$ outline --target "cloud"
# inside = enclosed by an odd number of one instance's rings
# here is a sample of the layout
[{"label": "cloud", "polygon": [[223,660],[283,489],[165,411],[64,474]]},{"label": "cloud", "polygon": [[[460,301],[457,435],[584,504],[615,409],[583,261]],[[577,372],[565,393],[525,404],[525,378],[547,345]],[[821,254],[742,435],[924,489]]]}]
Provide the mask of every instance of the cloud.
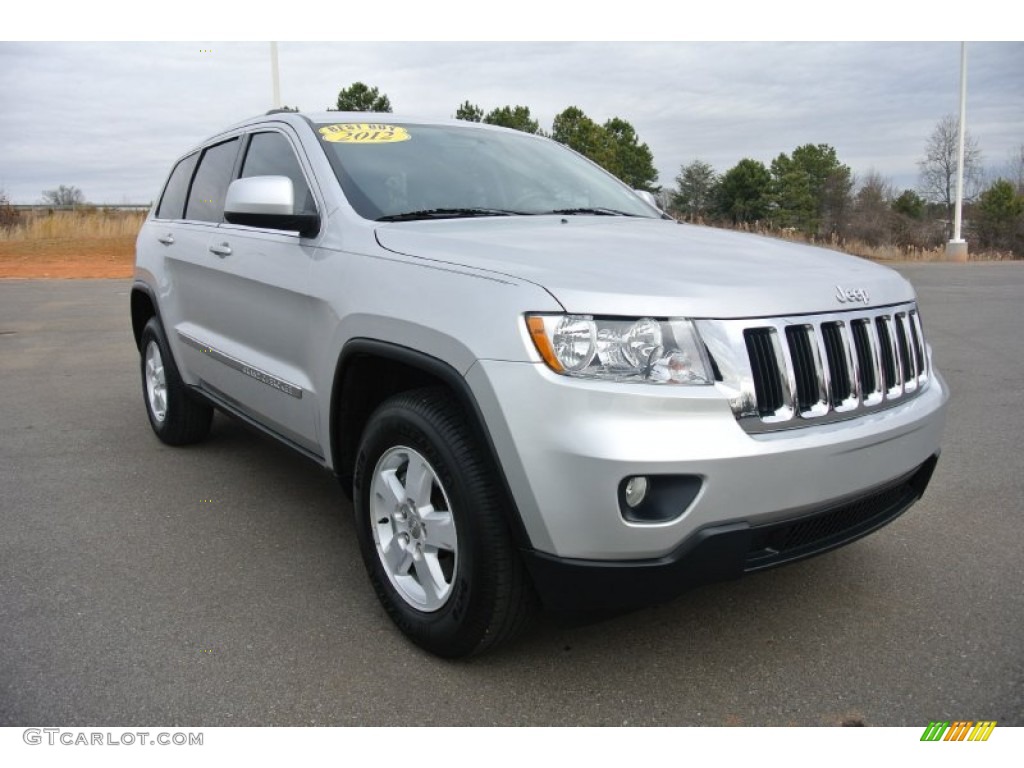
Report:
[{"label": "cloud", "polygon": [[[745,156],[765,161],[805,143],[829,143],[857,174],[874,169],[903,186],[913,186],[925,140],[939,118],[958,109],[959,45],[954,43],[331,43],[280,43],[282,100],[314,112],[331,105],[340,89],[358,79],[377,86],[390,97],[396,112],[447,118],[466,98],[486,108],[523,103],[546,128],[561,109],[575,104],[600,123],[615,115],[630,121],[652,149],[662,184],[671,186],[681,164],[701,157],[723,172]],[[79,185],[93,202],[152,201],[174,159],[206,136],[271,106],[268,43],[0,43],[0,89],[6,114],[0,124],[0,183],[15,201],[36,201],[42,190],[64,184]],[[992,165],[1003,163],[1010,150],[1024,141],[1024,43],[974,43],[969,46],[969,128]]]}]

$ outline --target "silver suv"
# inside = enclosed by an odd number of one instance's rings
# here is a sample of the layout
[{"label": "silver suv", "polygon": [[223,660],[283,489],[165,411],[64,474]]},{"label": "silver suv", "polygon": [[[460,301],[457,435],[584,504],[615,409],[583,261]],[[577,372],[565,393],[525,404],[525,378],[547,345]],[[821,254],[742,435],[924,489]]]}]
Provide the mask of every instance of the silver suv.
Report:
[{"label": "silver suv", "polygon": [[912,286],[890,269],[829,250],[675,222],[588,160],[548,139],[484,125],[402,119],[391,115],[270,113],[222,131],[177,161],[138,238],[131,311],[148,417],[157,436],[171,446],[197,442],[209,433],[213,408],[240,418],[335,473],[353,500],[356,532],[371,583],[394,622],[416,643],[444,657],[476,653],[513,635],[537,602],[557,612],[607,613],[669,598],[691,585],[741,575],[833,549],[888,524],[921,496],[936,465],[948,391],[932,364]]}]

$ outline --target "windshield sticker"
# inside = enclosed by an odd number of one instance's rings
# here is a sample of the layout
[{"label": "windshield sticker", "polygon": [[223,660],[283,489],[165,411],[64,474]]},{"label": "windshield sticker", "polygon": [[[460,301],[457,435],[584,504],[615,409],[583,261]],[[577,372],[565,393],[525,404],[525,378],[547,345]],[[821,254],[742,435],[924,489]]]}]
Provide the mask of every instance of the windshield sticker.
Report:
[{"label": "windshield sticker", "polygon": [[325,141],[336,143],[371,144],[400,142],[409,140],[411,136],[405,128],[393,125],[381,124],[353,123],[355,124],[334,124],[319,128],[319,132]]}]

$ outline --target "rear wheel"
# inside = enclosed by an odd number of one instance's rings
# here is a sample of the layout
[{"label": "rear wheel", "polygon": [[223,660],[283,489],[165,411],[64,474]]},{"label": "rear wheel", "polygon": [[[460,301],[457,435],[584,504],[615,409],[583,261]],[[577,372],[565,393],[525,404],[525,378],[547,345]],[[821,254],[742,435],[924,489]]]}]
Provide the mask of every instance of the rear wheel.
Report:
[{"label": "rear wheel", "polygon": [[534,603],[522,562],[511,541],[503,513],[504,496],[490,462],[475,439],[458,404],[444,390],[426,389],[397,395],[381,405],[371,417],[364,432],[356,463],[355,496],[356,526],[363,558],[374,589],[393,621],[415,644],[444,657],[458,657],[476,653],[510,638],[522,627]]},{"label": "rear wheel", "polygon": [[181,379],[168,346],[161,324],[154,316],[146,323],[141,336],[141,371],[144,400],[151,427],[160,440],[167,444],[176,446],[194,443],[205,439],[210,430],[213,412],[210,406],[195,399],[188,391]]}]

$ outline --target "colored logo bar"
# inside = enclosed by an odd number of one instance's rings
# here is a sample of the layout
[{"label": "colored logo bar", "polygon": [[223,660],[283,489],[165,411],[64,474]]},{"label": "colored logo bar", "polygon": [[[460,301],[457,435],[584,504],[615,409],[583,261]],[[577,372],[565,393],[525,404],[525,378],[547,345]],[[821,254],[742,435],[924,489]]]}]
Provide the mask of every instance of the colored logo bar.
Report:
[{"label": "colored logo bar", "polygon": [[987,741],[997,724],[996,721],[955,721],[951,723],[947,721],[930,721],[921,737],[920,741]]}]

